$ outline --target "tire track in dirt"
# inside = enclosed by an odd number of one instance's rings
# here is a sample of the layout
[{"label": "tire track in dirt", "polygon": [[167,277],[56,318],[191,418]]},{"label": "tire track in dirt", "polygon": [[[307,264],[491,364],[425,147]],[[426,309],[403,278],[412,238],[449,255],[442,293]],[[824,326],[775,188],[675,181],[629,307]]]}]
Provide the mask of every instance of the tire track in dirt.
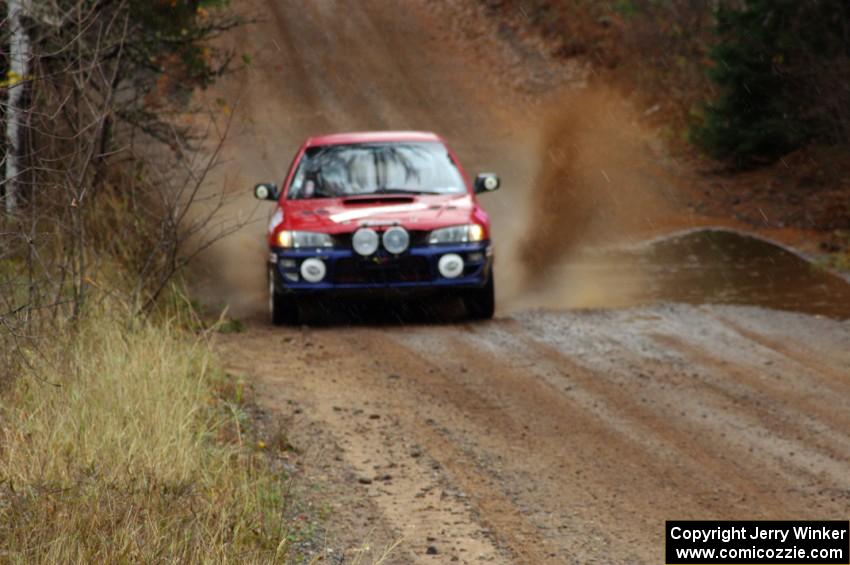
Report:
[{"label": "tire track in dirt", "polygon": [[[608,372],[610,377],[636,397],[646,397],[680,415],[679,424],[689,419],[700,447],[710,449],[713,444],[720,446],[727,463],[762,461],[764,468],[751,470],[750,475],[766,472],[788,484],[798,485],[801,480],[826,473],[835,482],[846,486],[850,478],[842,471],[850,453],[850,443],[845,433],[849,391],[844,386],[836,391],[824,391],[816,375],[809,375],[792,361],[778,357],[755,341],[743,340],[736,333],[734,345],[727,345],[725,332],[713,332],[712,325],[717,326],[712,307],[677,307],[673,319],[664,307],[657,327],[612,328],[609,337],[634,334],[631,345],[622,344],[615,358],[622,367]],[[678,321],[689,320],[693,327],[699,328],[698,337],[681,331]],[[840,322],[831,322],[834,335],[847,335]],[[621,323],[627,314],[620,313],[606,323]],[[750,320],[742,309],[737,316],[741,324]],[[758,311],[760,316],[782,316],[788,314]],[[634,385],[639,383],[654,386],[655,390],[647,391]],[[753,452],[761,453],[764,457],[753,457]],[[647,346],[655,351],[648,355]]]},{"label": "tire track in dirt", "polygon": [[[730,447],[718,433],[707,434],[706,423],[696,419],[679,418],[658,409],[657,403],[646,401],[653,394],[657,400],[664,396],[670,399],[669,406],[685,406],[682,395],[671,394],[663,390],[647,391],[628,383],[652,380],[665,380],[675,369],[668,367],[655,372],[652,377],[640,369],[631,371],[632,375],[614,375],[588,369],[569,358],[552,346],[533,339],[516,326],[510,331],[532,354],[538,368],[547,364],[559,368],[563,376],[560,380],[573,386],[579,386],[591,392],[594,405],[597,400],[605,404],[606,411],[592,410],[600,417],[610,422],[613,415],[622,421],[616,427],[628,429],[635,442],[643,445],[646,452],[677,467],[677,474],[684,479],[677,486],[681,491],[699,493],[709,481],[728,491],[744,492],[752,484],[752,471],[729,467]],[[624,354],[630,367],[641,367],[641,363],[631,356]],[[702,438],[698,447],[694,445],[694,437]],[[780,513],[783,509],[781,503],[774,508]],[[747,505],[741,504],[737,510],[744,511]],[[699,501],[691,501],[687,504],[699,505]]]},{"label": "tire track in dirt", "polygon": [[[332,375],[333,391],[325,390],[325,383],[318,381],[302,385],[298,400],[313,408],[310,414],[333,434],[346,455],[346,461],[355,469],[369,496],[378,506],[388,522],[394,524],[403,544],[396,562],[403,563],[422,559],[429,544],[438,547],[441,554],[450,554],[463,562],[476,562],[480,558],[507,562],[506,552],[519,562],[544,562],[546,553],[534,530],[515,520],[515,509],[485,481],[468,479],[480,476],[468,471],[478,464],[466,455],[461,447],[443,437],[442,423],[447,419],[439,410],[418,411],[422,398],[418,395],[402,395],[392,399],[392,409],[384,405],[386,397],[376,390],[386,386],[387,374],[385,370],[375,371],[371,353],[374,338],[383,343],[382,351],[386,351],[386,341],[367,330],[361,330],[353,347],[335,331],[311,333],[307,339],[312,349],[322,351],[322,361],[311,357],[298,360],[298,353],[287,355],[285,361],[290,371],[304,371],[306,380],[319,374]],[[281,378],[263,376],[260,380],[265,400],[272,406],[283,399],[274,391]],[[253,371],[260,374],[274,366],[274,357],[256,350],[249,353],[255,360]],[[239,345],[243,352],[254,350],[255,336]],[[315,395],[331,392],[334,401],[317,403]],[[491,540],[490,528],[502,532],[495,546]],[[486,406],[481,400],[467,396],[471,403]],[[410,367],[396,367],[407,375]],[[476,517],[482,515],[487,518],[481,524]],[[469,506],[470,500],[474,502],[474,513]],[[295,392],[287,386],[290,397]]]},{"label": "tire track in dirt", "polygon": [[[498,431],[498,438],[517,436],[516,426],[504,417],[504,409],[501,404],[454,380],[443,367],[388,339],[384,331],[358,330],[359,351],[345,353],[350,358],[380,359],[381,373],[402,374],[405,378],[402,388],[409,389],[403,397],[397,396],[392,401],[403,405],[395,407],[404,413],[413,415],[405,428],[432,458],[438,461],[452,483],[463,491],[476,506],[476,516],[488,530],[492,530],[517,562],[546,562],[556,553],[548,549],[546,541],[529,525],[503,492],[493,487],[493,481],[480,469],[481,461],[475,452],[470,452],[465,438],[474,438],[476,434],[469,423],[481,423],[490,431]],[[378,380],[378,389],[369,393],[381,398],[383,381]],[[497,449],[502,453],[510,452],[510,446],[503,444]]]},{"label": "tire track in dirt", "polygon": [[[850,413],[824,408],[825,397],[810,393],[817,387],[807,386],[793,386],[721,358],[700,347],[673,336],[654,335],[660,344],[678,352],[713,374],[724,374],[727,381],[734,382],[734,386],[717,387],[718,392],[736,400],[750,400],[757,396],[761,401],[750,403],[750,410],[772,430],[790,429],[807,431],[806,442],[824,452],[830,446],[840,446],[850,454],[850,439],[843,435],[850,427]],[[743,387],[747,389],[744,393],[734,391]],[[841,455],[840,459],[846,459],[847,455]],[[844,394],[850,393],[846,388]]]},{"label": "tire track in dirt", "polygon": [[802,367],[821,375],[824,385],[834,388],[840,387],[844,390],[835,390],[836,393],[847,393],[850,386],[850,359],[848,359],[846,367],[842,370],[837,370],[821,360],[814,354],[801,347],[794,348],[776,339],[772,339],[745,328],[741,325],[723,316],[718,316],[716,319],[740,335],[797,363]]},{"label": "tire track in dirt", "polygon": [[[777,475],[775,465],[768,460],[752,457],[753,446],[764,442],[763,438],[742,446],[732,446],[726,436],[735,434],[735,428],[723,419],[693,419],[692,424],[703,424],[687,426],[670,414],[651,409],[657,399],[644,392],[642,396],[651,398],[642,406],[637,400],[641,394],[617,390],[620,385],[598,384],[611,379],[606,375],[582,369],[558,352],[532,345],[529,357],[535,361],[526,370],[527,375],[550,381],[556,391],[569,390],[566,394],[576,400],[598,420],[622,433],[625,424],[635,428],[631,436],[643,449],[644,457],[651,457],[654,463],[641,463],[652,468],[652,474],[677,477],[675,485],[682,507],[677,512],[686,512],[694,516],[699,508],[708,513],[718,513],[718,505],[711,502],[721,493],[726,500],[720,505],[724,514],[748,514],[753,506],[769,508],[773,514],[793,515],[792,509],[803,506],[804,497],[792,496],[788,503],[777,493],[791,491],[801,476],[799,468],[792,474]],[[494,359],[490,368],[479,359],[487,357],[486,348],[479,345],[466,348],[445,349],[466,362],[479,358],[473,365],[483,368],[489,376],[498,375],[505,360]],[[820,457],[816,454],[811,457],[818,462],[820,470],[835,469],[835,457]],[[760,478],[772,476],[770,489],[753,488]],[[576,385],[593,390],[595,394],[588,396],[575,394]],[[801,456],[808,451],[799,441],[794,447]],[[527,342],[528,338],[514,330],[516,339]],[[746,466],[735,465],[735,460],[748,459]],[[653,508],[635,514],[645,516],[653,514]],[[545,454],[550,446],[540,445],[540,452]],[[704,396],[703,392],[691,389],[690,394]],[[551,371],[552,367],[561,367],[563,371]],[[668,505],[664,508],[669,512],[674,510]],[[621,459],[629,459],[624,452]],[[509,358],[518,354],[510,352]]]},{"label": "tire track in dirt", "polygon": [[[460,339],[461,335],[456,330],[417,330],[404,344],[405,348],[394,359],[394,363],[410,366],[413,360],[434,370],[416,372],[418,385],[424,388],[443,392],[433,405],[452,405],[452,411],[465,416],[473,425],[455,433],[456,441],[466,442],[486,464],[484,471],[495,477],[529,520],[544,531],[571,530],[570,544],[558,539],[557,563],[566,555],[586,553],[581,547],[586,541],[607,536],[597,524],[601,519],[595,515],[596,496],[588,496],[588,492],[618,492],[628,477],[589,472],[575,486],[568,482],[552,488],[559,478],[581,476],[580,462],[571,457],[572,450],[583,451],[602,461],[596,464],[601,467],[628,470],[619,464],[623,455],[630,454],[633,459],[639,458],[639,450],[573,402],[556,391],[546,382],[507,366],[504,359],[495,359],[464,346],[451,347],[441,343],[441,356],[434,356],[432,351],[419,349],[416,345],[423,333],[439,335],[441,342]],[[478,411],[467,403],[471,389],[473,396],[486,394],[501,406],[499,411]],[[449,364],[450,359],[463,363],[460,367]],[[385,346],[380,353],[383,358],[389,355]],[[594,481],[593,488],[587,489],[586,480]],[[584,523],[583,529],[569,522]],[[603,477],[606,482],[595,483]],[[418,379],[427,374],[424,382]],[[638,540],[640,533],[631,536]]]}]

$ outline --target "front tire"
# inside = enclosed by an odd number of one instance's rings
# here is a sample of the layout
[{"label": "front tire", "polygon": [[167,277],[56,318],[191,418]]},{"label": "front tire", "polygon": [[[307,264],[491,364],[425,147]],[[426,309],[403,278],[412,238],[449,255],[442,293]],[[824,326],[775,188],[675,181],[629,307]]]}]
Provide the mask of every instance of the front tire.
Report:
[{"label": "front tire", "polygon": [[293,297],[278,292],[276,288],[274,271],[270,269],[268,273],[269,313],[272,324],[277,326],[286,325],[294,325],[298,323],[300,318],[299,314],[298,306]]},{"label": "front tire", "polygon": [[469,318],[475,320],[484,320],[493,318],[495,310],[494,278],[491,271],[490,277],[484,287],[469,292],[464,299],[464,304]]}]

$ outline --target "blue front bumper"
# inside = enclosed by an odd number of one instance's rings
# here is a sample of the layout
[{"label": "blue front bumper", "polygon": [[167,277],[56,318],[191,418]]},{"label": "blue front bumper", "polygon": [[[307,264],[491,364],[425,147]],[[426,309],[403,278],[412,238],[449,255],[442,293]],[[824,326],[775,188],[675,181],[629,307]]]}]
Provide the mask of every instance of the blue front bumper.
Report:
[{"label": "blue front bumper", "polygon": [[[312,293],[387,290],[409,292],[448,289],[479,288],[485,285],[491,276],[492,262],[492,248],[489,241],[451,245],[420,247],[411,248],[399,256],[393,256],[381,250],[373,257],[363,258],[349,249],[296,249],[272,248],[269,258],[270,267],[275,276],[275,285],[278,292],[303,294]],[[454,278],[446,278],[440,275],[437,264],[441,256],[449,253],[455,253],[464,259],[465,266],[462,274]],[[320,258],[326,265],[327,273],[321,281],[314,283],[305,281],[300,274],[301,263],[308,258]]]}]

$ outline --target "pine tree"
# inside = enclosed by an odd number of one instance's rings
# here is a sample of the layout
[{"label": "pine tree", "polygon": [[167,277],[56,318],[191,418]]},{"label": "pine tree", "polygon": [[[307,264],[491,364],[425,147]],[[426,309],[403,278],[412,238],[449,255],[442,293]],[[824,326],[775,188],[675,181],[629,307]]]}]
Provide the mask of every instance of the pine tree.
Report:
[{"label": "pine tree", "polygon": [[833,143],[846,141],[846,127],[835,127],[836,117],[830,107],[850,104],[850,94],[846,85],[850,78],[843,75],[850,57],[850,9],[844,0],[747,0],[721,3],[716,13],[717,43],[710,53],[714,64],[709,74],[719,91],[718,98],[705,107],[703,123],[693,127],[692,139],[711,156],[743,166],[770,161],[812,139]]}]

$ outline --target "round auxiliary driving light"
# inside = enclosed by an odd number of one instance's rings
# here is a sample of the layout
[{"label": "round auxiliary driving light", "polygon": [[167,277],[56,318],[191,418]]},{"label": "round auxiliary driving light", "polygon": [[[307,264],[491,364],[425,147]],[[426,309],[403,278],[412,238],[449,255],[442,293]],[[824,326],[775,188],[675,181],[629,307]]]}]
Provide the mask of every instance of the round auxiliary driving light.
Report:
[{"label": "round auxiliary driving light", "polygon": [[301,263],[300,272],[303,279],[309,282],[314,283],[321,281],[325,277],[326,271],[326,267],[324,262],[317,258],[308,258]]},{"label": "round auxiliary driving light", "polygon": [[458,254],[450,253],[441,257],[438,262],[438,270],[442,276],[449,279],[458,277],[462,274],[464,267],[464,261]]},{"label": "round auxiliary driving light", "polygon": [[383,247],[389,252],[393,254],[399,254],[403,252],[408,248],[410,241],[409,233],[402,227],[396,226],[385,231],[382,237]]},{"label": "round auxiliary driving light", "polygon": [[489,176],[484,179],[484,188],[489,191],[495,190],[499,185],[499,180],[493,176]]},{"label": "round auxiliary driving light", "polygon": [[379,244],[379,237],[377,233],[370,228],[361,228],[354,232],[352,239],[352,244],[354,251],[363,256],[367,256],[371,255],[377,251]]}]

